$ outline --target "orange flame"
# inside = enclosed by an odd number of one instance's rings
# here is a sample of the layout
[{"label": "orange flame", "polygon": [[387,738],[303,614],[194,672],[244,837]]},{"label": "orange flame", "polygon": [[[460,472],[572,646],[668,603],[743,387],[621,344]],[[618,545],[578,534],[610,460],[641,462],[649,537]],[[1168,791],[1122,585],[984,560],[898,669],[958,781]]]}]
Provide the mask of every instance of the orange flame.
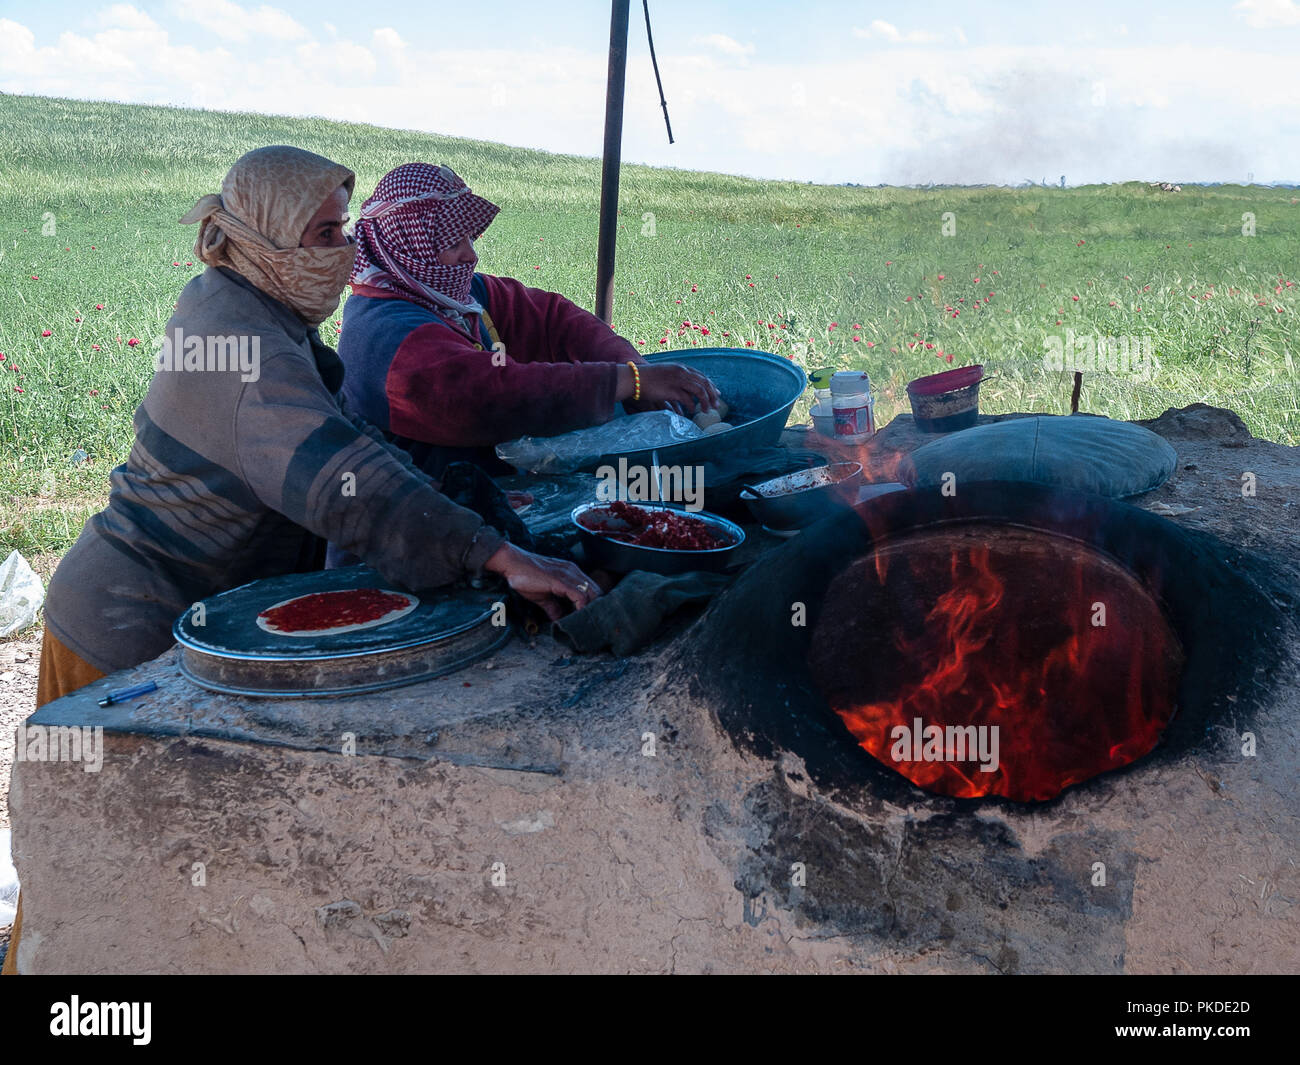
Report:
[{"label": "orange flame", "polygon": [[[851,685],[833,684],[832,706],[865,751],[925,789],[957,797],[997,795],[1024,801],[1048,800],[1070,785],[1138,759],[1154,747],[1172,715],[1181,650],[1154,602],[1128,574],[1099,554],[1048,536],[1057,557],[1025,554],[1026,533],[1021,531],[993,552],[986,544],[951,549],[945,573],[935,552],[889,551],[894,565],[907,558],[916,564],[911,573],[895,574],[879,550],[849,569],[861,604],[864,584],[893,585],[874,601],[896,607],[872,619],[896,633],[890,642],[875,641],[883,653],[891,644],[898,658],[877,652],[867,684],[860,667]],[[898,622],[899,593],[914,600],[920,589],[945,575],[947,585],[924,616],[920,634],[908,638]],[[880,674],[909,676],[889,697],[858,701],[844,696],[853,689],[881,690]],[[1059,556],[1063,542],[1074,557],[1062,571]]]}]

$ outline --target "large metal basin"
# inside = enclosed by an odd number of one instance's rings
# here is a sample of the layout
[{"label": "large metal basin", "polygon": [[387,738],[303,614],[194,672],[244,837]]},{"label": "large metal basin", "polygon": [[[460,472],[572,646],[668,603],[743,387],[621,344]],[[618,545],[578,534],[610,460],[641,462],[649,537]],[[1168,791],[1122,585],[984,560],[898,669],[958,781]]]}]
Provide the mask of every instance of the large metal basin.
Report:
[{"label": "large metal basin", "polygon": [[656,454],[660,466],[702,464],[730,452],[742,451],[775,444],[784,428],[792,407],[807,385],[804,371],[786,358],[763,352],[740,351],[728,348],[702,348],[689,351],[656,353],[645,358],[650,363],[680,363],[709,377],[732,409],[726,420],[736,426],[727,432],[666,446],[659,449],[608,453],[585,469],[591,469],[608,464],[616,467],[621,457],[630,466],[650,466]]}]

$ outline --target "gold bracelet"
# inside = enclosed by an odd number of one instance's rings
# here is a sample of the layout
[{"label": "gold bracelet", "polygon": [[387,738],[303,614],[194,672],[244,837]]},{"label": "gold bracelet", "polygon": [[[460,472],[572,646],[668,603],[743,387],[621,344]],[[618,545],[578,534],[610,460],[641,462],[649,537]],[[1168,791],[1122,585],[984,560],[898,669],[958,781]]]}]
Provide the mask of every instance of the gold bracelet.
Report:
[{"label": "gold bracelet", "polygon": [[627,364],[631,369],[634,375],[634,393],[632,399],[635,402],[640,400],[641,396],[641,380],[638,365],[630,360]]}]

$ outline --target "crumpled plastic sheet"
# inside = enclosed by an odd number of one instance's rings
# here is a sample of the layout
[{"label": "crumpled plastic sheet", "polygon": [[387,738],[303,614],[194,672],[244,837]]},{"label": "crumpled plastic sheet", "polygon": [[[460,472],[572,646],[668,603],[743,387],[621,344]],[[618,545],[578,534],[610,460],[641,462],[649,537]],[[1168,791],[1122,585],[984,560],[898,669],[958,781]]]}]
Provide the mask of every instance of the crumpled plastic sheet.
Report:
[{"label": "crumpled plastic sheet", "polygon": [[25,628],[33,623],[43,602],[45,591],[40,579],[20,553],[14,549],[0,566],[0,637],[6,637]]},{"label": "crumpled plastic sheet", "polygon": [[524,437],[498,445],[495,450],[498,457],[518,469],[537,474],[558,474],[569,473],[592,465],[603,455],[620,452],[650,450],[700,438],[705,434],[689,419],[667,409],[617,417],[604,424],[551,437]]}]

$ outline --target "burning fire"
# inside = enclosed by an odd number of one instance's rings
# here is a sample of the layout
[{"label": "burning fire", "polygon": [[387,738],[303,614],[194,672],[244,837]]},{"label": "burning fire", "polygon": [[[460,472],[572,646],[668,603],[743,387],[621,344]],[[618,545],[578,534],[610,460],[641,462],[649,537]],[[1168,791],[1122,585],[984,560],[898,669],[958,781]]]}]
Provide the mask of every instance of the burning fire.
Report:
[{"label": "burning fire", "polygon": [[1099,773],[1128,764],[1152,750],[1173,714],[1181,649],[1155,603],[1128,573],[1104,555],[1060,538],[1010,529],[991,535],[925,533],[886,545],[855,563],[832,585],[814,642],[814,673],[844,724],[865,750],[921,787],[956,797],[1002,796],[1020,801],[1041,801]]}]

